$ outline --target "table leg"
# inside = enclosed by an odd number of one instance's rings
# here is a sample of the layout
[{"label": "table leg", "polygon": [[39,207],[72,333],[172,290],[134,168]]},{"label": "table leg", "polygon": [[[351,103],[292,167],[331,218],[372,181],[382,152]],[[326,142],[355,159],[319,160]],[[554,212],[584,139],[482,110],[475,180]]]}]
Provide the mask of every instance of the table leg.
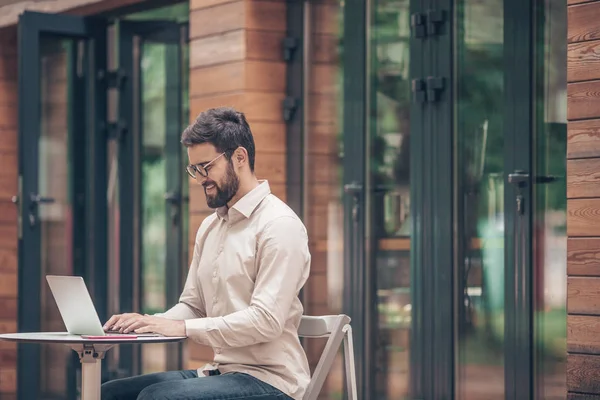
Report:
[{"label": "table leg", "polygon": [[100,399],[101,390],[101,370],[102,360],[99,358],[94,358],[90,360],[85,360],[81,357],[82,373],[81,377],[82,381],[81,399],[84,400]]},{"label": "table leg", "polygon": [[95,346],[92,344],[85,344],[82,346],[73,347],[73,350],[77,351],[82,365],[82,379],[81,400],[99,400],[101,393],[101,372],[102,360],[106,352],[110,346]]}]

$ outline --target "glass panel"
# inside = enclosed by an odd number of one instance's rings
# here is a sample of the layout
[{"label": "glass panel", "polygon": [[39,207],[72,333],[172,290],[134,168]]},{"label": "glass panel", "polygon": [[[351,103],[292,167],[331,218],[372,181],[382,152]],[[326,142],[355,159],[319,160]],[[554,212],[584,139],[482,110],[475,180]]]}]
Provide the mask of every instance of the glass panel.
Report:
[{"label": "glass panel", "polygon": [[143,11],[127,15],[124,19],[137,20],[165,20],[181,22],[188,21],[189,17],[189,2],[183,2],[178,4],[170,6],[166,6]]},{"label": "glass panel", "polygon": [[371,225],[376,243],[373,254],[376,280],[376,298],[379,324],[376,339],[376,381],[374,398],[393,400],[407,398],[409,391],[409,362],[411,318],[410,261],[410,185],[409,176],[410,110],[411,100],[409,68],[410,60],[410,23],[409,0],[373,0],[372,4],[371,49],[371,108],[369,116],[370,140],[370,151],[368,169],[373,190],[370,196]]},{"label": "glass panel", "polygon": [[[142,206],[141,225],[142,250],[141,254],[142,288],[141,312],[151,314],[165,311],[167,307],[166,300],[166,266],[167,248],[166,243],[167,209],[165,205],[165,194],[167,190],[166,147],[167,128],[166,97],[167,47],[172,45],[143,42],[141,53],[141,99],[142,105],[141,139],[142,143],[141,162],[141,202]],[[147,373],[166,370],[166,345],[158,344],[142,347],[142,372]]]},{"label": "glass panel", "polygon": [[[311,47],[310,51],[308,111],[309,122],[306,127],[307,143],[305,158],[307,169],[305,179],[306,216],[304,221],[308,230],[312,257],[311,274],[305,288],[305,313],[313,316],[342,313],[343,285],[343,189],[341,147],[343,140],[342,112],[343,108],[343,78],[344,68],[340,63],[343,47],[343,1],[311,1],[310,20]],[[321,399],[341,399],[344,388],[342,351],[340,350],[322,391]],[[326,340],[305,340],[306,349],[312,371],[316,365],[322,352]]]},{"label": "glass panel", "polygon": [[[184,172],[181,182],[182,188],[182,206],[181,210],[182,234],[181,246],[182,258],[180,287],[183,288],[188,272],[189,266],[191,262],[190,258],[188,237],[189,233],[189,180]],[[182,98],[181,123],[180,127],[186,127],[189,123],[190,116],[189,95],[189,47],[186,39],[181,46],[181,54],[182,58],[181,65],[182,69],[181,78],[181,86],[180,90]],[[187,148],[181,145],[181,167],[179,171],[185,171],[188,161]],[[184,38],[188,37],[187,28],[182,34]],[[170,307],[173,305],[167,305]]]},{"label": "glass panel", "polygon": [[[40,251],[41,255],[41,331],[66,331],[64,324],[45,278],[47,274],[74,275],[73,254],[73,221],[72,217],[73,173],[69,112],[71,101],[69,94],[71,73],[71,57],[76,48],[74,41],[55,38],[42,38],[40,44],[40,97],[41,113],[40,118],[38,188],[39,195],[54,200],[50,203],[39,203],[38,213],[41,235]],[[40,346],[41,360],[41,384],[40,393],[43,398],[64,398],[70,385],[67,367],[73,351],[60,344]]]},{"label": "glass panel", "polygon": [[456,43],[455,58],[457,79],[456,84],[456,141],[457,220],[461,227],[458,239],[457,273],[460,297],[457,305],[458,343],[458,391],[462,399],[504,399],[504,393],[504,209],[503,205],[504,181],[503,95],[504,83],[503,58],[503,0],[461,0],[456,3]]},{"label": "glass panel", "polygon": [[[119,228],[120,224],[119,170],[118,157],[118,142],[111,139],[108,143],[107,160],[107,211],[108,215],[107,228],[108,261],[107,314],[111,316],[122,312],[120,305],[120,232]],[[107,28],[107,42],[108,46],[107,59],[107,66],[109,70],[114,70],[117,64],[115,46],[115,26],[113,25]],[[116,346],[105,354],[105,362],[110,373],[109,380],[118,377],[119,354],[120,346]],[[116,121],[118,117],[118,90],[111,87],[108,91],[107,101],[108,121]]]},{"label": "glass panel", "polygon": [[537,96],[535,149],[534,176],[549,178],[534,185],[533,240],[534,296],[535,336],[537,356],[535,369],[537,373],[536,399],[566,399],[566,349],[567,315],[566,310],[567,284],[566,257],[567,245],[566,222],[566,166],[565,162],[567,129],[566,109],[567,93],[566,63],[567,59],[567,6],[564,1],[546,0],[538,8],[543,17],[539,27],[540,32],[537,52],[538,72],[540,79]]}]

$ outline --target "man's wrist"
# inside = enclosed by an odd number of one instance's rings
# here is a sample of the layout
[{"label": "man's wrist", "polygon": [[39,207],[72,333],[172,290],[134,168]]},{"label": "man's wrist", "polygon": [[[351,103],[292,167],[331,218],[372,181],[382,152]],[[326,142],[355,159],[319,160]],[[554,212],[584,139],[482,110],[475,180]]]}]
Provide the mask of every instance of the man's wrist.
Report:
[{"label": "man's wrist", "polygon": [[182,326],[183,335],[184,337],[188,337],[187,334],[187,327],[186,320],[181,320]]}]

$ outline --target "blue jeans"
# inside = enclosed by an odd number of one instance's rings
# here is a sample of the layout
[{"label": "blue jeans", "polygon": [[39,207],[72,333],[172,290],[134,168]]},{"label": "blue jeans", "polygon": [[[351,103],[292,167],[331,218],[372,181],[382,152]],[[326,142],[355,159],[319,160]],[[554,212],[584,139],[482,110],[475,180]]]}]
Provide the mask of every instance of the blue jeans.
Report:
[{"label": "blue jeans", "polygon": [[291,400],[291,398],[272,386],[244,373],[230,373],[218,375],[199,377],[196,370],[183,370],[148,374],[127,378],[117,379],[102,384],[101,395],[101,400],[194,400],[240,400],[244,399],[259,400]]}]

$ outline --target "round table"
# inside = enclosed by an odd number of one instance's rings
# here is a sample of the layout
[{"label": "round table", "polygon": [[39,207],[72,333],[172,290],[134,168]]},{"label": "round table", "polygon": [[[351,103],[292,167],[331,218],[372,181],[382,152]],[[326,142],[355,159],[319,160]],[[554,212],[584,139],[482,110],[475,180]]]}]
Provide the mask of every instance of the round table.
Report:
[{"label": "round table", "polygon": [[101,387],[101,363],[107,351],[116,345],[125,343],[130,344],[176,342],[186,339],[185,337],[145,336],[138,336],[135,338],[119,338],[87,339],[83,338],[79,335],[74,335],[63,332],[41,332],[39,333],[22,333],[0,334],[0,340],[31,343],[60,343],[69,347],[78,353],[80,361],[82,365],[82,400],[95,400],[100,399]]}]

